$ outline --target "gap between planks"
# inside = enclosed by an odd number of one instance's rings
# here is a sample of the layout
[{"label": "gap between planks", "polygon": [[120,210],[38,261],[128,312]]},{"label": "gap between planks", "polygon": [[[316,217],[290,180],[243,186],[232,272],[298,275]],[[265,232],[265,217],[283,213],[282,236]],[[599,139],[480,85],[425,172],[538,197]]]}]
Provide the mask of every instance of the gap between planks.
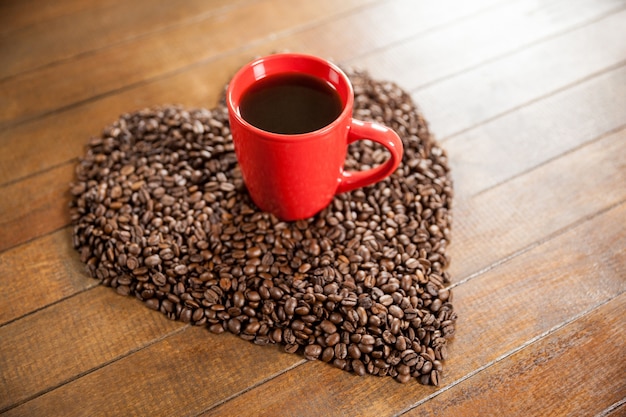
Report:
[{"label": "gap between planks", "polygon": [[[170,77],[221,58],[237,54],[276,39],[286,38],[297,33],[304,32],[327,23],[338,20],[348,15],[381,5],[381,3],[373,3],[340,13],[330,18],[318,19],[313,22],[274,33],[248,43],[243,46],[220,52],[208,58],[200,60],[186,66],[171,71],[167,71],[153,77],[149,77],[137,82],[109,90],[81,100],[30,116],[4,123],[4,127],[12,127],[37,120],[43,117],[56,114],[105,97]],[[484,7],[467,15],[461,16],[444,23],[436,25],[424,31],[415,33],[375,49],[373,51],[381,51],[391,46],[396,46],[413,40],[428,33],[452,26],[457,23],[479,16],[491,10],[506,6],[506,2],[499,2]],[[605,13],[594,17],[581,23],[570,26],[560,32],[561,34],[591,24],[621,9],[617,8]],[[512,53],[537,43],[541,43],[544,39],[549,39],[554,35],[547,36],[518,47]],[[345,62],[350,62],[358,58],[371,55],[369,52],[349,58]],[[486,59],[485,63],[498,57]],[[392,0],[387,0],[382,3],[388,3]],[[482,62],[475,65],[480,66]]]},{"label": "gap between planks", "polygon": [[[153,339],[142,345],[131,349],[123,354],[97,365],[87,370],[83,371],[64,380],[16,402],[0,410],[0,414],[4,413],[43,395],[79,379],[96,371],[134,354],[142,350],[184,331],[192,326],[187,324],[174,330],[163,334],[157,338]],[[66,299],[71,298],[79,294],[90,290],[98,286],[96,286],[86,290],[65,298]],[[56,302],[51,305],[57,304]]]},{"label": "gap between planks", "polygon": [[247,5],[257,3],[263,0],[240,0],[237,2],[233,2],[205,12],[185,18],[175,23],[163,26],[158,29],[150,30],[109,43],[104,46],[97,46],[89,50],[81,51],[65,57],[54,59],[51,61],[14,73],[0,77],[0,83],[19,76],[31,73],[49,67],[56,65],[105,50],[114,48],[157,33],[171,30],[178,27],[208,19],[212,17],[219,16],[228,12]]},{"label": "gap between planks", "polygon": [[[465,132],[473,128],[479,127],[484,124],[494,120],[500,117],[510,113],[542,99],[558,93],[566,89],[579,83],[583,82],[588,79],[609,71],[614,68],[611,66],[606,68],[602,71],[589,75],[586,77],[578,80],[556,90],[552,91],[547,94],[537,97],[533,98],[532,100],[517,104],[512,108],[483,120],[468,127],[465,127],[460,131],[454,134],[454,137],[460,133]],[[20,180],[27,178],[31,176],[36,175],[36,173],[32,173],[28,175],[10,179],[3,185],[11,184]],[[445,142],[453,137],[448,136],[443,138],[440,142]],[[118,92],[125,90],[125,88],[116,90]],[[489,59],[481,62],[488,62],[492,60]],[[262,43],[266,41],[263,40],[258,42]],[[70,109],[66,107],[64,111],[68,110]],[[351,62],[351,59],[348,59],[347,62]],[[103,96],[98,96],[99,98],[103,98]],[[199,63],[196,65],[204,65]],[[83,102],[84,105],[88,102]],[[55,167],[59,165],[56,163]],[[92,101],[98,101],[93,99]],[[63,111],[58,110],[62,113]],[[53,167],[48,167],[49,169]],[[186,67],[189,69],[190,67]]]},{"label": "gap between planks", "polygon": [[[621,292],[616,295],[585,310],[557,325],[530,339],[519,346],[501,355],[442,388],[399,412],[396,416],[401,415],[448,390],[496,364],[532,344],[549,336],[565,326],[585,316],[623,294],[625,292]],[[481,275],[522,255],[539,246],[546,244],[571,230],[581,226],[606,213],[626,203],[626,199],[619,202],[581,219],[518,251],[467,277],[451,287],[458,287]],[[139,347],[133,348],[128,352],[71,377],[55,385],[30,396],[0,411],[0,413],[7,411],[67,384],[73,381],[105,367],[192,327],[190,324],[163,334],[159,337]],[[235,398],[248,392],[308,362],[307,360],[303,359],[294,364],[261,380],[245,389],[233,394],[202,411],[200,415],[220,406]],[[95,285],[90,288],[76,293],[63,299],[36,310],[40,311],[80,294],[92,290],[100,285]],[[12,321],[18,320],[33,313],[32,312]]]},{"label": "gap between planks", "polygon": [[[321,17],[294,27],[280,30],[276,33],[270,33],[257,39],[240,46],[218,52],[206,58],[195,61],[187,65],[177,68],[115,88],[66,104],[28,116],[19,116],[15,119],[0,123],[0,128],[7,129],[33,122],[45,117],[55,115],[110,96],[148,84],[175,76],[211,62],[249,50],[259,45],[280,39],[288,38],[295,34],[306,31],[326,23],[338,20],[362,10],[366,10],[385,3],[389,3],[396,0],[384,0],[379,3],[373,2],[342,11],[329,17]],[[114,44],[111,48],[107,47],[81,54],[80,56],[87,56],[102,50],[111,49],[120,44]],[[146,36],[157,33],[162,31],[156,31],[145,35]],[[132,40],[140,39],[145,36],[138,36]],[[72,59],[80,58],[77,56]]]},{"label": "gap between planks", "polygon": [[[551,91],[515,106],[511,108],[484,119],[477,123],[454,132],[440,139],[439,142],[443,144],[458,137],[467,132],[489,123],[527,107],[564,92],[572,88],[606,74],[626,66],[626,59],[616,64],[604,68]],[[606,133],[609,134],[625,127],[622,125]],[[490,189],[498,185],[498,183],[475,194],[477,195]],[[552,159],[550,159],[544,162],[548,162]],[[523,173],[517,174],[522,176]]]},{"label": "gap between planks", "polygon": [[[516,54],[534,46],[539,45],[544,42],[560,37],[574,31],[601,21],[609,17],[626,9],[626,7],[617,7],[587,20],[570,26],[566,28],[547,35],[539,39],[530,41],[511,50],[495,56],[486,59],[478,63],[468,66],[439,78],[434,79],[413,88],[409,91],[413,94],[446,80],[456,77],[468,71],[477,69],[487,64],[501,60],[505,58]],[[457,134],[462,132],[457,132]]]},{"label": "gap between planks", "polygon": [[530,339],[519,346],[505,353],[493,360],[481,366],[433,393],[397,413],[392,417],[398,417],[405,414],[432,399],[455,387],[465,381],[486,370],[528,347],[546,338],[572,323],[585,317],[607,304],[611,302],[626,293],[626,291],[622,291],[614,296],[595,305],[581,312],[567,320]]}]

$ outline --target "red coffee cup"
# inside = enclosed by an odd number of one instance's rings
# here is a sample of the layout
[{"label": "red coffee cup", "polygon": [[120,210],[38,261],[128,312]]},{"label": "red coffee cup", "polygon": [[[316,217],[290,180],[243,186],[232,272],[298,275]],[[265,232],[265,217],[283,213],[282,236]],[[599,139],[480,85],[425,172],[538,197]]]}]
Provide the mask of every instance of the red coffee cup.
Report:
[{"label": "red coffee cup", "polygon": [[[267,56],[256,60],[242,67],[230,81],[226,97],[235,151],[248,192],[256,205],[263,210],[269,212],[286,221],[298,220],[312,216],[326,207],[335,195],[378,182],[393,173],[402,159],[403,148],[401,140],[393,130],[379,124],[352,119],[354,95],[352,86],[347,76],[334,64],[314,56],[288,53]],[[252,88],[269,77],[281,76],[287,74],[302,74],[314,77],[331,86],[336,92],[341,102],[340,114],[326,125],[314,131],[292,134],[276,133],[256,127],[242,116],[241,103]],[[344,164],[349,143],[365,139],[376,142],[388,149],[391,155],[386,162],[374,168],[362,171],[344,171]]]}]

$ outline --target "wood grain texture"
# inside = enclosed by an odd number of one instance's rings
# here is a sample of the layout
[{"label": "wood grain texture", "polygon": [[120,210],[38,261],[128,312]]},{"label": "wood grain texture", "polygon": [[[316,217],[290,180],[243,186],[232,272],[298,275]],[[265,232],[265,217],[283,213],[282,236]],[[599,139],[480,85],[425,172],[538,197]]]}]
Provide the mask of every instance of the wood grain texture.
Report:
[{"label": "wood grain texture", "polygon": [[624,127],[624,115],[626,111],[626,65],[581,83],[573,87],[477,127],[445,142],[451,162],[457,195],[474,195],[531,169],[600,136]]},{"label": "wood grain texture", "polygon": [[274,347],[259,347],[229,334],[219,336],[211,334],[205,329],[190,327],[185,330],[50,392],[9,411],[6,416],[29,416],[47,414],[70,416],[96,415],[103,416],[132,416],[153,415],[157,416],[196,415],[204,410],[207,404],[219,403],[239,394],[250,387],[259,384],[302,362],[303,358],[282,352]]},{"label": "wood grain texture", "polygon": [[402,416],[440,416],[447,415],[484,416],[487,410],[496,410],[503,415],[545,416],[550,415],[596,415],[612,404],[626,397],[626,336],[619,330],[626,326],[626,294],[622,294],[593,311],[564,326],[545,338],[535,342],[479,373],[470,380],[462,382],[438,395],[430,401],[411,410]]},{"label": "wood grain texture", "polygon": [[[543,44],[542,40],[560,35],[567,38],[569,32],[580,26],[587,25],[624,7],[622,0],[577,0],[568,2],[568,7],[561,7],[558,0],[539,1],[535,0],[521,0],[501,3],[485,11],[457,21],[452,25],[441,26],[385,48],[374,50],[351,60],[350,63],[366,68],[376,77],[390,79],[409,90],[424,89],[435,82],[442,81],[483,65],[491,61],[505,59],[508,55]],[[527,61],[522,66],[542,64],[541,62]],[[515,78],[526,75],[522,72],[515,74]],[[553,54],[553,59],[560,59],[560,54]]]},{"label": "wood grain texture", "polygon": [[67,163],[43,173],[16,183],[10,184],[0,187],[0,192],[3,196],[0,206],[0,252],[12,247],[56,230],[70,223],[68,205],[70,200],[69,183],[73,178],[74,168],[73,164]]},{"label": "wood grain texture", "polygon": [[[430,125],[437,135],[443,138],[456,134],[481,121],[492,119],[522,105],[584,80],[609,68],[626,63],[626,46],[613,40],[626,37],[626,10],[603,18],[596,22],[553,38],[506,57],[468,71],[424,89],[416,92],[415,97],[429,117]],[[487,96],[491,98],[488,104],[482,99]],[[518,73],[521,67],[525,68],[523,74]],[[441,97],[453,98],[444,101]],[[604,48],[597,48],[600,43]]]},{"label": "wood grain texture", "polygon": [[[591,308],[590,303],[599,302],[617,291],[623,291],[625,283],[618,274],[624,269],[622,249],[626,244],[620,230],[612,226],[626,215],[626,207],[622,204],[616,209],[571,232],[491,271],[487,275],[478,277],[472,286],[465,283],[455,289],[455,303],[461,307],[459,312],[466,322],[475,323],[467,333],[460,329],[450,349],[452,358],[446,365],[455,373],[446,373],[446,380],[452,380],[472,371],[482,363],[492,361],[504,352],[514,349],[517,342],[541,333],[580,309]],[[318,389],[324,392],[326,385],[339,386],[346,391],[351,385],[355,391],[360,391],[371,385],[370,396],[377,390],[397,391],[397,401],[408,395],[408,389],[392,381],[380,380],[376,378],[358,378],[333,369],[326,365],[315,363],[293,371],[296,375],[284,376],[287,386],[298,380],[320,380],[325,381]],[[566,299],[560,298],[560,313],[556,314],[554,306],[550,315],[545,317],[537,316],[530,319],[528,314],[521,316],[517,313],[525,304],[538,314],[551,306],[553,293],[571,295]],[[623,145],[626,141],[609,138],[593,144],[609,155],[625,154],[607,145],[613,143]],[[582,163],[585,157],[598,162],[592,149],[569,155],[571,165]],[[475,207],[472,212],[485,217],[474,224],[486,223],[495,217],[483,208]],[[552,270],[552,264],[545,265],[540,261],[545,258],[558,260],[568,267],[557,271]],[[255,361],[263,362],[270,351],[257,348],[248,354],[256,356]],[[587,252],[574,253],[576,243],[585,240]],[[422,399],[431,392],[428,388],[419,387]],[[347,403],[352,407],[365,400],[358,396],[353,403]],[[92,360],[105,362],[108,358],[95,355]],[[512,184],[507,184],[513,196],[518,189]],[[471,352],[459,350],[458,346],[478,349]],[[563,168],[555,166],[553,173],[564,172]],[[503,332],[505,326],[510,326],[515,332]],[[537,171],[536,175],[547,178],[546,172]],[[494,351],[489,347],[495,343],[501,350]],[[592,264],[586,264],[589,257],[597,260]],[[525,278],[519,274],[520,269],[525,269]],[[286,388],[282,386],[271,388],[281,391]],[[277,394],[273,392],[265,393],[271,398]],[[461,363],[453,358],[465,358]],[[493,336],[498,334],[498,339],[494,343]],[[137,307],[137,314],[145,309]],[[593,273],[594,280],[586,279]],[[603,175],[612,176],[610,170]],[[301,359],[293,355],[294,362]],[[291,390],[286,395],[296,395]],[[594,265],[601,265],[598,271]],[[185,388],[185,393],[193,388]],[[66,395],[62,390],[62,398]],[[489,238],[477,239],[483,241]]]},{"label": "wood grain texture", "polygon": [[67,0],[60,2],[49,2],[45,0],[31,0],[27,2],[19,0],[5,0],[0,3],[0,33],[8,33],[30,25],[41,24],[49,20],[60,18],[62,16],[79,12],[88,9],[97,10],[101,7],[110,7],[124,0],[105,0],[101,1],[85,0]]},{"label": "wood grain texture", "polygon": [[[478,127],[446,143],[450,157],[457,195],[474,194],[539,165],[592,139],[623,126],[623,116],[626,112],[626,65],[591,79],[572,88],[523,108],[518,111]],[[8,209],[0,211],[0,223],[4,229],[0,234],[0,251],[26,241],[26,236],[35,237],[57,229],[67,224],[67,185],[73,178],[72,164],[68,163],[19,183],[4,185],[5,195],[12,196],[0,204]],[[47,217],[48,221],[29,221],[28,212]],[[555,139],[550,140],[540,133],[552,130]]]},{"label": "wood grain texture", "polygon": [[[185,1],[3,0],[0,6],[0,414],[25,416],[54,415],[403,415],[548,415],[623,416],[626,409],[624,315],[626,280],[626,117],[626,51],[625,47],[626,5],[623,0],[440,0],[373,0],[365,2],[288,2],[283,0]],[[67,189],[85,142],[122,113],[149,106],[176,103],[189,107],[213,107],[232,74],[253,56],[284,50],[313,53],[343,64],[362,66],[379,79],[390,79],[411,92],[448,154],[455,183],[450,274],[459,320],[440,388],[398,384],[390,378],[358,377],[274,348],[256,346],[231,335],[219,335],[171,321],[89,278],[71,246]]]},{"label": "wood grain texture", "polygon": [[[412,34],[440,25],[451,24],[455,19],[474,12],[480,7],[487,7],[496,0],[484,0],[470,3],[448,0],[441,5],[450,9],[450,13],[442,13],[439,8],[432,10],[423,1],[414,7],[405,7],[412,3],[406,0],[402,2],[384,3],[361,9],[336,19],[305,27],[299,32],[284,32],[253,43],[247,48],[239,47],[176,72],[153,79],[82,104],[76,107],[65,108],[50,115],[0,131],[0,184],[18,179],[30,173],[60,164],[80,155],[86,138],[98,134],[106,124],[118,117],[120,113],[158,104],[177,103],[192,107],[213,107],[228,80],[239,67],[255,56],[285,49],[325,56],[340,62],[368,50],[367,45],[356,42],[339,41],[346,28],[367,22],[379,20],[380,24],[370,26],[367,31],[368,35],[380,42],[392,43]],[[94,75],[82,72],[69,88],[85,97],[93,97],[93,89],[76,88],[84,83],[77,81],[83,79],[85,83],[93,82]],[[39,106],[36,96],[38,91],[27,89],[16,93],[30,95],[30,99],[15,105],[25,107]],[[117,85],[128,85],[126,80],[116,72],[118,67],[106,66],[111,72],[106,78]],[[334,37],[332,54],[328,49],[330,44],[315,43],[315,40],[332,33]],[[56,96],[46,91],[55,88],[54,83],[42,86],[44,93],[52,100],[57,100]],[[184,59],[189,60],[198,59],[204,52],[195,51]],[[148,61],[149,71],[158,71],[153,62]],[[134,50],[140,62],[144,55],[138,50]],[[115,51],[127,55],[123,45]],[[407,27],[402,33],[395,30],[399,27]],[[63,74],[63,68],[57,68],[53,71]],[[103,80],[98,76],[96,90]],[[150,46],[157,51],[161,43]],[[10,89],[15,88],[9,83],[4,87]],[[61,97],[68,93],[63,90]],[[123,65],[119,71],[124,71]]]},{"label": "wood grain texture", "polygon": [[[626,284],[619,272],[626,268],[626,260],[623,256],[626,236],[612,225],[626,216],[626,203],[510,261],[483,274],[474,280],[455,288],[454,301],[461,318],[454,340],[449,346],[450,355],[444,374],[444,387],[495,363],[519,349],[520,340],[528,341],[542,338],[544,334],[574,319],[584,312],[593,310],[626,290]],[[387,378],[356,377],[319,362],[310,362],[276,378],[273,382],[254,389],[210,411],[205,415],[235,415],[238,408],[250,409],[254,415],[282,415],[295,416],[318,415],[390,415],[409,407],[437,392],[435,388],[419,386],[416,382],[403,385]],[[311,398],[311,402],[290,402],[289,398]],[[577,244],[582,238],[586,243],[584,247]]]},{"label": "wood grain texture", "polygon": [[62,299],[96,286],[99,282],[88,277],[86,269],[79,259],[77,254],[72,247],[71,229],[65,228],[57,232],[42,237],[24,245],[20,245],[0,254],[0,326],[31,312],[36,311]]},{"label": "wood grain texture", "polygon": [[[367,2],[353,0],[338,3],[328,0],[314,2],[300,2],[299,7],[287,7],[294,2],[287,0],[266,0],[229,8],[225,13],[209,14],[206,19],[195,19],[184,25],[177,25],[149,36],[142,36],[110,48],[105,48],[76,58],[8,79],[0,84],[0,93],[5,110],[0,117],[0,123],[27,119],[95,97],[166,74],[221,54],[232,48],[234,39],[243,44],[257,42],[267,33],[289,33],[316,20],[327,19],[353,9],[365,6]],[[277,10],[283,10],[281,19],[271,19]],[[172,8],[188,10],[176,3]],[[184,43],[190,37],[194,42]]]},{"label": "wood grain texture", "polygon": [[160,314],[143,307],[137,300],[119,295],[107,288],[97,287],[68,299],[63,303],[51,306],[10,324],[0,327],[0,375],[4,388],[0,396],[0,410],[3,410],[57,386],[64,384],[107,363],[156,341],[166,334],[178,331],[185,327],[182,323],[167,320]]},{"label": "wood grain texture", "polygon": [[596,415],[596,417],[616,417],[623,416],[626,411],[626,395],[622,399],[616,402],[601,412]]},{"label": "wood grain texture", "polygon": [[181,0],[159,1],[140,0],[132,1],[108,0],[104,2],[60,2],[56,7],[29,2],[22,2],[23,6],[15,5],[3,15],[11,29],[0,38],[0,48],[3,52],[0,56],[0,78],[20,75],[56,62],[75,58],[99,49],[105,48],[151,33],[193,22],[201,18],[220,14],[252,1],[248,0],[229,1],[225,0],[216,0],[209,2],[201,0]]},{"label": "wood grain texture", "polygon": [[563,156],[470,199],[459,199],[455,212],[455,218],[464,220],[457,222],[450,250],[452,260],[450,274],[459,281],[478,273],[485,268],[503,261],[537,243],[576,224],[586,218],[622,202],[626,197],[626,188],[621,186],[626,180],[626,128],[604,137]]}]

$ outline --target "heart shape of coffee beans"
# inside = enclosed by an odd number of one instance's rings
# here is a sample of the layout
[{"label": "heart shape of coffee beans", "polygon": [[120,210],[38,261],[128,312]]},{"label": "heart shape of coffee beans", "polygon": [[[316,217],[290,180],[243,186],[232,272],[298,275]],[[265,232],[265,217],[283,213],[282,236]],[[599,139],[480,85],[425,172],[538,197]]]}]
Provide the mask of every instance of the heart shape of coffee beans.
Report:
[{"label": "heart shape of coffee beans", "polygon": [[[375,81],[365,72],[347,71],[355,89],[355,118],[377,121],[393,128],[401,137],[405,146],[403,162],[394,174],[378,184],[336,196],[331,205],[312,218],[287,223],[257,209],[247,194],[233,149],[224,103],[211,110],[188,110],[176,106],[147,109],[123,115],[90,142],[76,169],[77,180],[71,185],[72,200],[73,242],[90,274],[123,295],[134,295],[152,309],[162,311],[168,318],[207,327],[214,333],[229,331],[259,345],[281,343],[287,352],[299,352],[310,360],[318,359],[357,374],[389,375],[404,383],[414,378],[424,384],[439,385],[447,341],[454,332],[456,318],[445,270],[449,262],[446,252],[450,236],[452,186],[445,152],[435,142],[409,95],[393,83]],[[381,163],[387,158],[385,149],[369,141],[360,141],[350,145],[346,169],[364,169]]]}]

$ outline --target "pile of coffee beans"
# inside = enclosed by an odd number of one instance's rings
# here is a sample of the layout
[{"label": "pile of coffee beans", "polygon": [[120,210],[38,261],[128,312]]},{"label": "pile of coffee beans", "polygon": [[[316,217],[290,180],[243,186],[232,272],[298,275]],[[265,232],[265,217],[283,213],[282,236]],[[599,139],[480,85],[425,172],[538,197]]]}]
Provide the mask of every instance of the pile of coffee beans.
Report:
[{"label": "pile of coffee beans", "polygon": [[[403,383],[415,378],[422,384],[439,385],[448,339],[453,335],[456,321],[446,268],[449,262],[446,251],[450,238],[452,187],[445,152],[434,142],[423,119],[408,94],[393,83],[375,81],[364,72],[349,71],[355,90],[355,118],[382,122],[398,132],[405,146],[404,161],[391,177],[375,185],[336,196],[331,205],[312,218],[287,223],[257,209],[248,197],[234,152],[224,103],[211,110],[188,110],[176,106],[147,109],[124,115],[88,143],[88,149],[76,168],[76,180],[71,186],[72,201],[73,243],[90,274],[123,295],[132,295],[172,319],[207,327],[214,333],[230,332],[259,345],[281,343],[287,352],[297,352],[312,360],[320,360],[359,375],[391,376]],[[387,159],[386,149],[369,141],[351,143],[346,169],[366,169]]]}]

